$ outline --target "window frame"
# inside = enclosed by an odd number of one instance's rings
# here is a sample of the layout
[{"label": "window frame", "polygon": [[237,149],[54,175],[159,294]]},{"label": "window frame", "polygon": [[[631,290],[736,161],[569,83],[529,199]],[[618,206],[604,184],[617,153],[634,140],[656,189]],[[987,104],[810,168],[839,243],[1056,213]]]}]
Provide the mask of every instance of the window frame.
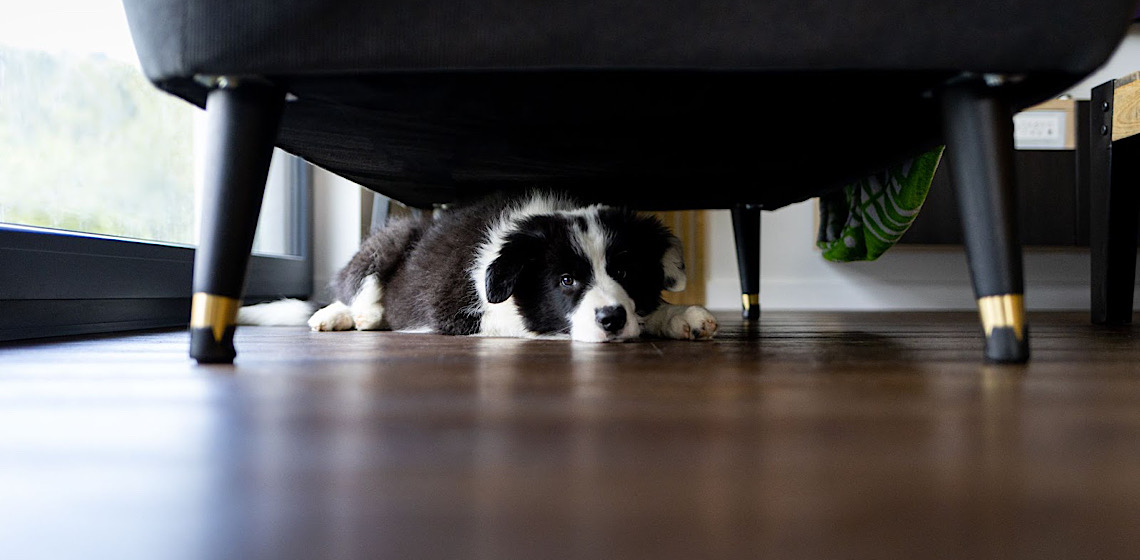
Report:
[{"label": "window frame", "polygon": [[[0,224],[0,341],[188,326],[189,322],[194,251],[191,247],[13,225]],[[252,255],[246,279],[245,301],[260,301],[282,297],[310,298],[313,285],[312,248],[312,167],[301,159],[290,155],[285,178],[291,198],[291,238],[287,241],[292,255]]]}]

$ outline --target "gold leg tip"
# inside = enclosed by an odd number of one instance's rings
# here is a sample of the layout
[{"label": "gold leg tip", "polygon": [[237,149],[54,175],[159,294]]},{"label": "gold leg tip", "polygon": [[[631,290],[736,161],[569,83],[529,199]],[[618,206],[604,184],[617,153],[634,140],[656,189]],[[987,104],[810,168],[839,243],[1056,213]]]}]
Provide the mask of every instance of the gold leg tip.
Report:
[{"label": "gold leg tip", "polygon": [[225,334],[226,329],[236,323],[237,312],[241,302],[237,299],[200,292],[193,295],[190,328],[210,328],[216,342],[220,342]]},{"label": "gold leg tip", "polygon": [[987,337],[991,337],[995,328],[1011,328],[1018,340],[1024,340],[1026,323],[1025,317],[1024,298],[1022,294],[1008,294],[983,297],[978,299],[978,304],[981,320]]}]

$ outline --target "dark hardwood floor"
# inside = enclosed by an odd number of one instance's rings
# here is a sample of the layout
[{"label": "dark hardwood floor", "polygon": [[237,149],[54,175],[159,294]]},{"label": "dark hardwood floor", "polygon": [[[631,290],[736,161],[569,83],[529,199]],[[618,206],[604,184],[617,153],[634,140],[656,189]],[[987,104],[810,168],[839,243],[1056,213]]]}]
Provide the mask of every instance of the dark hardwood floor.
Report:
[{"label": "dark hardwood floor", "polygon": [[719,339],[703,343],[658,341],[611,345],[375,333],[314,333],[290,328],[242,328],[236,367],[195,367],[188,359],[183,331],[0,345],[0,557],[7,559],[378,558],[874,558],[1137,558],[1140,548],[1140,328],[1105,329],[1089,324],[1086,314],[1032,314],[1033,362],[1025,367],[984,365],[977,317],[970,313],[812,314],[766,313],[754,328],[725,313]]}]

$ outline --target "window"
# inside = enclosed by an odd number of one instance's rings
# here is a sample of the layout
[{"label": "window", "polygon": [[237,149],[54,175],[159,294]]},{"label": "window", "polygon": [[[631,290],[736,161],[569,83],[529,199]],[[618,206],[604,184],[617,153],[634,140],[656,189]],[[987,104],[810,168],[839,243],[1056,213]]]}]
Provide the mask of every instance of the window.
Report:
[{"label": "window", "polygon": [[[190,284],[202,177],[203,112],[154,88],[141,74],[119,0],[43,0],[35,3],[7,6],[0,22],[0,340],[186,324],[189,316]],[[246,289],[252,297],[308,296],[312,277],[308,248],[310,168],[301,161],[279,151],[274,157]]]}]

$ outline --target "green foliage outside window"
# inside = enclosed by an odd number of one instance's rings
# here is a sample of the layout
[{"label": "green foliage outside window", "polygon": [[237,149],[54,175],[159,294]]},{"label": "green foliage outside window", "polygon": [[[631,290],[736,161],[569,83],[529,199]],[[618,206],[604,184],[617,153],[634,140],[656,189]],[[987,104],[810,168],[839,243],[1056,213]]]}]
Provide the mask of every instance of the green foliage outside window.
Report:
[{"label": "green foliage outside window", "polygon": [[130,64],[100,55],[59,54],[17,49],[0,45],[0,222],[5,222],[184,244],[193,243],[193,108],[157,90]]}]

